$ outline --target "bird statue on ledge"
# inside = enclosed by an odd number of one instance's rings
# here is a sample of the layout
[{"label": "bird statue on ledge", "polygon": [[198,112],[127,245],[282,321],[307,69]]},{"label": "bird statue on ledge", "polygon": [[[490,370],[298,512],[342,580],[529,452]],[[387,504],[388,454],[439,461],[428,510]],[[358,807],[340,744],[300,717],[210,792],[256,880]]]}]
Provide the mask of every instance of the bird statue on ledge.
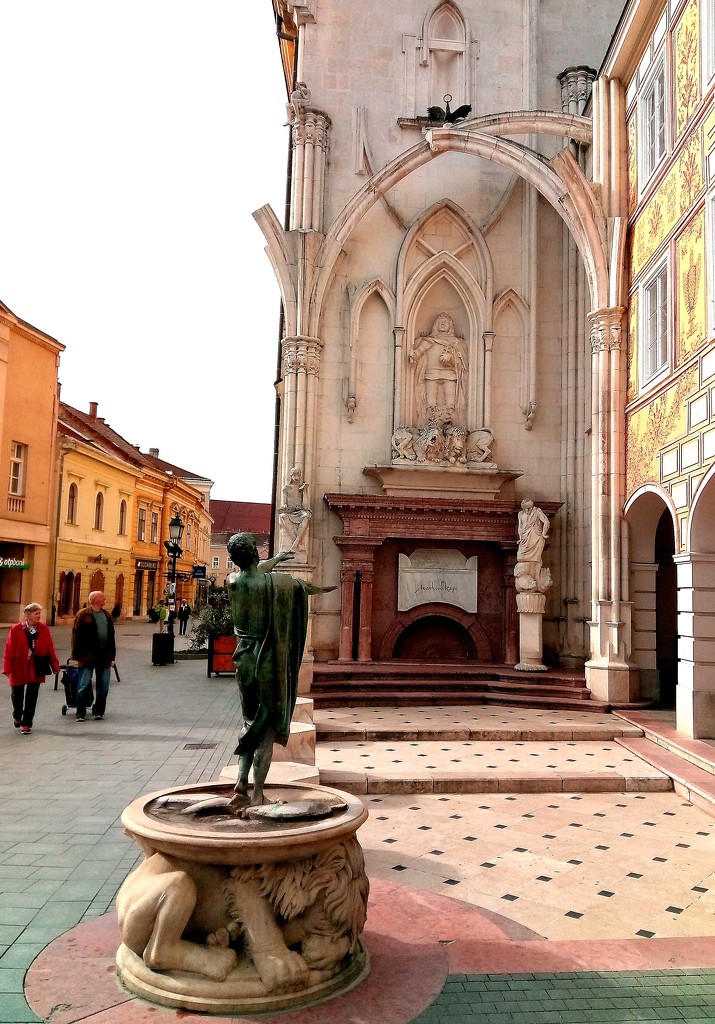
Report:
[{"label": "bird statue on ledge", "polygon": [[445,94],[443,98],[445,103],[445,108],[438,106],[430,106],[427,111],[429,120],[433,122],[444,123],[452,123],[466,118],[472,110],[471,104],[464,104],[451,111],[449,102],[453,99],[451,94]]}]

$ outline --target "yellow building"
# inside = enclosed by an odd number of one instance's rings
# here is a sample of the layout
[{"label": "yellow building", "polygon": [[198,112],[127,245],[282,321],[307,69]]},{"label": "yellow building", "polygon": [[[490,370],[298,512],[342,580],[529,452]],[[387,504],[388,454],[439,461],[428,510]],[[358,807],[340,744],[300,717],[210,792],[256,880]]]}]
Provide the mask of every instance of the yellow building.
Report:
[{"label": "yellow building", "polygon": [[54,517],[53,489],[58,401],[57,373],[60,355],[64,348],[59,342],[21,320],[0,302],[0,457],[7,482],[7,497],[0,512],[0,622],[17,622],[23,605],[35,600],[47,608],[50,603],[51,581],[51,542]]},{"label": "yellow building", "polygon": [[91,590],[104,590],[108,608],[123,617],[142,616],[169,592],[171,560],[163,541],[168,540],[168,521],[178,512],[184,525],[183,552],[176,565],[178,599],[186,598],[193,606],[205,575],[208,558],[211,520],[208,510],[211,481],[159,459],[157,448],[142,454],[99,416],[97,403],[91,402],[88,414],[62,403],[60,417],[61,453],[59,463],[60,495],[57,528],[58,541],[54,573],[57,614],[62,617],[72,616],[86,601]]},{"label": "yellow building", "polygon": [[90,592],[97,590],[105,592],[108,609],[118,614],[125,614],[131,563],[131,538],[130,531],[135,503],[136,484],[141,475],[140,469],[103,443],[97,435],[81,429],[70,407],[62,403],[58,425],[59,447],[58,502],[56,532],[57,540],[54,562],[55,595],[54,602],[56,618],[72,617],[87,600]]},{"label": "yellow building", "polygon": [[632,658],[640,671],[640,695],[676,707],[677,729],[695,736],[715,736],[715,401],[715,104],[715,4],[710,0],[632,0],[626,6],[602,69],[601,84],[622,91],[628,159],[628,237],[627,387],[625,413],[625,514],[629,529],[630,586],[633,611]]}]

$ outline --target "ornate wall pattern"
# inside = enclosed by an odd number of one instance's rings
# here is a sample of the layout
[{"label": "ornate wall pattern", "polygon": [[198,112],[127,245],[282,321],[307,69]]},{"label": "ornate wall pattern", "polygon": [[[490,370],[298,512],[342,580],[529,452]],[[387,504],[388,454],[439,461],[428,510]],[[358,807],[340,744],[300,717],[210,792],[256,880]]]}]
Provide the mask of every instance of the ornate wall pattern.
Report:
[{"label": "ornate wall pattern", "polygon": [[627,333],[627,389],[626,400],[630,403],[637,397],[638,389],[638,292],[631,296],[626,325]]},{"label": "ornate wall pattern", "polygon": [[628,151],[627,157],[628,189],[628,211],[629,217],[635,210],[637,202],[638,189],[637,158],[637,119],[634,113],[627,125]]},{"label": "ornate wall pattern", "polygon": [[670,233],[679,219],[689,210],[703,186],[702,128],[698,128],[692,135],[649,202],[642,209],[634,226],[632,240],[632,271],[635,278]]},{"label": "ornate wall pattern", "polygon": [[626,482],[628,495],[646,482],[661,483],[661,476],[659,452],[677,438],[684,436],[687,431],[687,397],[695,392],[698,386],[698,367],[692,367],[669,388],[647,405],[627,416],[626,451]]},{"label": "ornate wall pattern", "polygon": [[684,12],[674,34],[675,65],[676,133],[680,135],[690,119],[700,100],[700,65],[698,39],[699,33],[699,7],[698,0],[691,0]]},{"label": "ornate wall pattern", "polygon": [[680,365],[693,355],[706,341],[705,253],[704,227],[705,215],[702,209],[677,239],[677,258],[678,312],[676,358],[676,364]]}]

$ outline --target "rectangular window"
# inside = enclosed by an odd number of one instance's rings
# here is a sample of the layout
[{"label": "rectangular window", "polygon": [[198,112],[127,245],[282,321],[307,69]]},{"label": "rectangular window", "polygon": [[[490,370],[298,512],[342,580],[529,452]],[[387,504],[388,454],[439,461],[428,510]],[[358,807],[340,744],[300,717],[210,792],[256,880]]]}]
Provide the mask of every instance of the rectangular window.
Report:
[{"label": "rectangular window", "polygon": [[139,508],[138,513],[138,520],[137,539],[142,542],[146,540],[146,534],[147,512],[145,508]]},{"label": "rectangular window", "polygon": [[646,383],[668,365],[668,318],[667,265],[663,264],[643,287],[643,298],[642,383]]},{"label": "rectangular window", "polygon": [[150,540],[150,543],[155,544],[158,542],[158,513],[153,512],[151,515]]},{"label": "rectangular window", "polygon": [[666,154],[665,71],[662,63],[643,92],[640,109],[641,117],[642,162],[643,180],[648,180]]},{"label": "rectangular window", "polygon": [[22,496],[25,492],[25,484],[27,453],[27,445],[13,441],[11,445],[10,473],[9,478],[9,494],[16,496]]},{"label": "rectangular window", "polygon": [[212,569],[217,570],[220,568],[220,557],[218,556],[213,556],[212,559]]},{"label": "rectangular window", "polygon": [[231,559],[227,559],[226,567],[228,572],[234,568],[234,565]]}]

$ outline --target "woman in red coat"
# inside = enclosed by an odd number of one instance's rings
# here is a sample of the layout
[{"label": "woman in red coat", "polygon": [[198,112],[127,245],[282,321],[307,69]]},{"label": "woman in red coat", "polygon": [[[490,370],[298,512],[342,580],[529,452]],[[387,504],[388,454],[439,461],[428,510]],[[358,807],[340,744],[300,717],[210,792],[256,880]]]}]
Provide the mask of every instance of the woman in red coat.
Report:
[{"label": "woman in red coat", "polygon": [[[31,603],[24,608],[23,621],[12,627],[8,636],[4,652],[3,673],[8,677],[11,689],[14,727],[21,729],[23,735],[30,735],[40,686],[49,668],[56,674],[60,668],[49,628],[40,621],[42,608],[38,603]],[[43,660],[45,665],[37,664]]]}]

